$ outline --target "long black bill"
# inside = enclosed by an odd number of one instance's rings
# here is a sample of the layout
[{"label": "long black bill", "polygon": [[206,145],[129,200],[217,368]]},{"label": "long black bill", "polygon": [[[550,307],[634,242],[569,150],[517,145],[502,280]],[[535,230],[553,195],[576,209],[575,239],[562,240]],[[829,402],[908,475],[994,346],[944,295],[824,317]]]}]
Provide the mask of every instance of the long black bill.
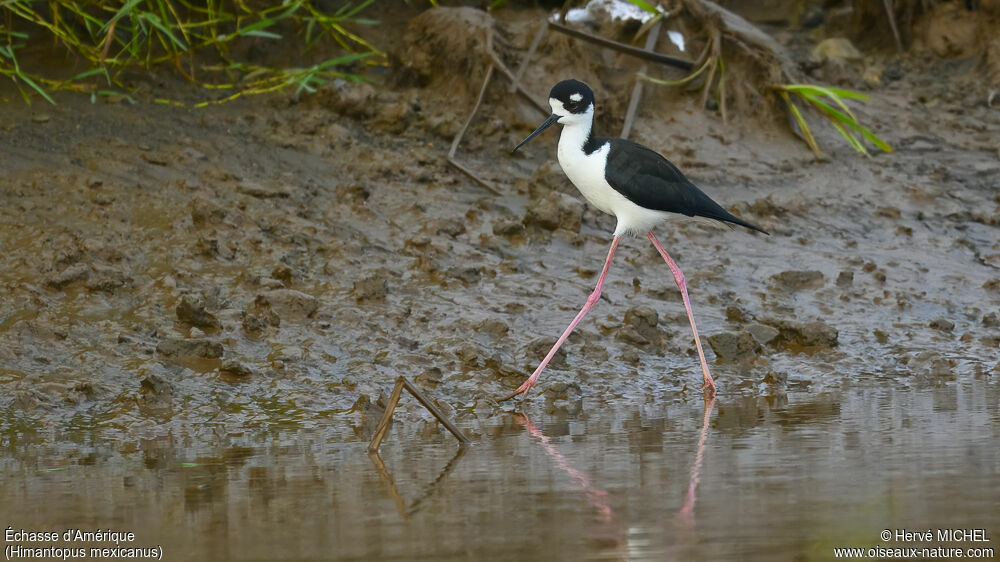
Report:
[{"label": "long black bill", "polygon": [[522,146],[546,129],[558,121],[559,115],[553,114],[545,120],[536,130],[518,144],[512,151],[512,153],[517,151]]}]

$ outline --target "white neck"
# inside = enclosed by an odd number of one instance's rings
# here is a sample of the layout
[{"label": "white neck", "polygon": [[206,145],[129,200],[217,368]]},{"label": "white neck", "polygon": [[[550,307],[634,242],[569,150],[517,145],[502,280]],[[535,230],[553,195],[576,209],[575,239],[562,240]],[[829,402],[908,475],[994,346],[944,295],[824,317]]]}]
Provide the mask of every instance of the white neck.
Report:
[{"label": "white neck", "polygon": [[564,126],[559,139],[559,148],[560,152],[571,151],[582,151],[585,143],[589,137],[592,129],[592,120],[587,120],[568,124]]}]

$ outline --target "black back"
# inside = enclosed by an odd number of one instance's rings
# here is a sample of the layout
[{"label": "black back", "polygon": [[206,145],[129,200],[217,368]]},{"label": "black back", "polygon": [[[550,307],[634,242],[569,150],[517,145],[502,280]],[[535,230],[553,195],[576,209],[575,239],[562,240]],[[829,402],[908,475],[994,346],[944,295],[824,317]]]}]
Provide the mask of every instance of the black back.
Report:
[{"label": "black back", "polygon": [[634,203],[644,208],[693,216],[700,216],[741,226],[767,234],[764,230],[736,217],[724,209],[685,177],[680,170],[660,154],[640,144],[624,139],[590,138],[587,142],[595,149],[607,143],[611,144],[604,178],[612,187]]}]

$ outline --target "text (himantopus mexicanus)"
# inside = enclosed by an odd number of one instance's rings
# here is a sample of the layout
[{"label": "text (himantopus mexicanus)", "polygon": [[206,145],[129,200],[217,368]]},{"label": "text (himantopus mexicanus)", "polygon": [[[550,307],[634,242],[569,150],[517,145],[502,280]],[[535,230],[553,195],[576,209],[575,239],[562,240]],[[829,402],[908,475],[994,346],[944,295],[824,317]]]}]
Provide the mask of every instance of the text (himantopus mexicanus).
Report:
[{"label": "text (himantopus mexicanus)", "polygon": [[564,125],[558,144],[558,160],[565,174],[590,203],[602,211],[614,215],[617,223],[610,249],[595,288],[583,307],[529,378],[513,393],[503,400],[526,394],[537,381],[542,371],[579,322],[599,299],[613,256],[622,236],[626,234],[645,235],[654,245],[669,267],[680,290],[691,326],[703,373],[705,391],[714,394],[715,386],[706,361],[693,316],[683,273],[653,234],[651,228],[666,219],[670,213],[704,217],[734,224],[767,234],[764,230],[729,213],[692,183],[668,160],[653,150],[626,139],[597,137],[593,135],[594,101],[593,91],[585,84],[576,80],[565,80],[555,85],[550,92],[549,101],[553,113],[545,122],[515,147],[514,152],[554,123]]}]

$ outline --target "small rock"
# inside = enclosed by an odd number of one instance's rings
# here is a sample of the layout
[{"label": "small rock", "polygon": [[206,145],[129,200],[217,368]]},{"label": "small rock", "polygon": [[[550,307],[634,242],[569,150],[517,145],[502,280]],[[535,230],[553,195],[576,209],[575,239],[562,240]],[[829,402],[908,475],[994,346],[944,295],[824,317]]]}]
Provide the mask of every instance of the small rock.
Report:
[{"label": "small rock", "polygon": [[485,319],[477,327],[478,331],[489,335],[494,339],[499,339],[507,335],[509,331],[509,326],[500,320],[492,319]]},{"label": "small rock", "polygon": [[196,357],[216,359],[222,357],[224,353],[224,349],[221,343],[205,339],[166,338],[157,344],[156,351],[168,357]]},{"label": "small rock", "polygon": [[88,265],[81,263],[76,263],[65,268],[61,272],[46,280],[46,285],[55,289],[62,289],[78,281],[88,278],[91,271]]},{"label": "small rock", "polygon": [[724,361],[734,361],[754,356],[760,349],[760,345],[749,332],[734,333],[732,332],[726,332],[709,336],[708,341],[710,346],[717,356]]},{"label": "small rock", "polygon": [[270,303],[262,296],[258,296],[243,312],[242,324],[244,328],[248,333],[255,334],[270,327],[280,327],[280,318],[271,308]]},{"label": "small rock", "polygon": [[328,94],[321,97],[327,107],[343,115],[355,117],[366,117],[372,115],[376,108],[375,100],[377,92],[373,86],[363,82],[358,83],[336,80],[324,91]]},{"label": "small rock", "polygon": [[820,288],[825,284],[825,280],[824,276],[821,272],[813,270],[807,271],[785,271],[770,277],[779,286],[792,291],[810,288]]},{"label": "small rock", "polygon": [[195,297],[188,295],[184,295],[175,310],[178,319],[194,326],[212,331],[217,330],[221,327],[219,320],[205,309],[205,305],[203,301]]},{"label": "small rock", "polygon": [[425,230],[436,235],[445,235],[454,238],[466,232],[465,222],[455,219],[443,219],[435,219],[428,222]]},{"label": "small rock", "polygon": [[311,317],[316,311],[319,305],[318,300],[314,296],[292,289],[275,289],[261,294],[257,298],[263,298],[270,307],[281,319],[295,321],[301,320]]},{"label": "small rock", "polygon": [[150,374],[141,380],[140,385],[139,394],[137,400],[141,409],[146,410],[164,410],[169,409],[172,405],[173,388],[167,381],[158,375],[154,374]]},{"label": "small rock", "polygon": [[116,268],[98,265],[94,267],[92,273],[87,280],[85,285],[90,291],[94,291],[108,293],[112,293],[118,289],[129,285],[133,282],[133,278],[126,273]]},{"label": "small rock", "polygon": [[836,37],[825,39],[821,42],[811,51],[811,58],[816,61],[825,61],[829,60],[838,61],[859,61],[863,59],[862,53],[853,45],[849,39]]},{"label": "small rock", "polygon": [[982,322],[983,326],[988,327],[996,327],[1000,326],[1000,316],[995,312],[983,315]]},{"label": "small rock", "polygon": [[237,187],[238,192],[257,198],[263,199],[280,198],[285,198],[290,197],[291,191],[289,187],[284,185],[270,184],[261,184],[253,182],[241,182]]},{"label": "small rock", "polygon": [[850,270],[844,270],[839,273],[835,284],[839,287],[850,287],[853,283],[854,276],[854,272]]},{"label": "small rock", "polygon": [[48,122],[51,118],[51,116],[45,113],[36,113],[38,114],[33,114],[31,120],[36,123],[44,123]]},{"label": "small rock", "polygon": [[245,379],[255,374],[253,370],[237,360],[231,359],[223,362],[219,373],[224,377],[228,377],[234,379]]},{"label": "small rock", "polygon": [[472,266],[459,266],[447,269],[447,277],[451,279],[456,279],[462,281],[467,284],[472,285],[478,283],[482,276],[480,268]]},{"label": "small rock", "polygon": [[941,331],[950,332],[954,329],[955,325],[952,321],[946,318],[942,317],[931,321],[929,325],[930,327]]},{"label": "small rock", "polygon": [[545,230],[554,230],[561,228],[573,232],[579,232],[583,213],[583,207],[568,196],[555,192],[550,192],[534,205],[530,206],[523,222],[525,226],[536,226]]},{"label": "small rock", "polygon": [[524,226],[521,222],[509,217],[503,217],[494,222],[492,230],[494,235],[503,236],[511,236],[519,234],[524,231]]},{"label": "small rock", "polygon": [[623,324],[616,335],[618,339],[639,347],[645,347],[662,340],[662,333],[657,329],[658,319],[658,314],[653,308],[646,306],[638,306],[626,311]]},{"label": "small rock", "polygon": [[415,377],[415,381],[420,384],[433,386],[439,383],[443,379],[443,374],[440,368],[436,367],[431,367]]},{"label": "small rock", "polygon": [[839,334],[837,329],[821,321],[817,321],[805,323],[788,320],[769,319],[763,322],[779,330],[779,336],[773,341],[777,344],[781,344],[797,346],[825,348],[837,346]]},{"label": "small rock", "polygon": [[760,345],[763,346],[767,345],[775,340],[780,334],[779,330],[771,326],[766,325],[764,324],[756,323],[748,326],[747,330]]},{"label": "small rock", "polygon": [[457,348],[454,353],[464,364],[473,366],[477,364],[481,349],[477,345],[470,343],[464,343]]},{"label": "small rock", "polygon": [[770,386],[781,387],[785,387],[787,383],[788,373],[778,372],[772,370],[765,374],[761,382]]},{"label": "small rock", "polygon": [[190,204],[192,221],[195,226],[200,228],[208,225],[220,223],[226,218],[226,210],[214,203],[201,198],[195,198]]},{"label": "small rock", "polygon": [[388,292],[388,283],[386,279],[383,275],[377,273],[354,282],[352,293],[358,301],[365,301],[384,300]]}]

